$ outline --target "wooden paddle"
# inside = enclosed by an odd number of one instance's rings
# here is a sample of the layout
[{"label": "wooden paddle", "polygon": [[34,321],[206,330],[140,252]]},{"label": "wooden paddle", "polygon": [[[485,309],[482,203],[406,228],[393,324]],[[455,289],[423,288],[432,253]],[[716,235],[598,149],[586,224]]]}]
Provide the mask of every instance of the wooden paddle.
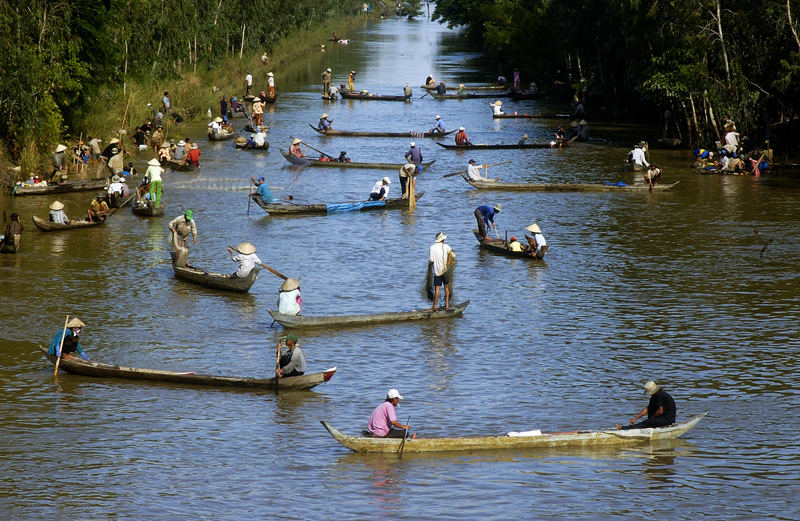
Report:
[{"label": "wooden paddle", "polygon": [[[277,345],[276,366],[276,370],[280,369],[281,342],[279,338]],[[275,378],[275,389],[276,393],[278,392],[279,388],[279,377],[276,371]]]},{"label": "wooden paddle", "polygon": [[[403,454],[404,446],[408,433],[408,429],[405,429],[404,435],[399,448],[399,458],[401,459]],[[407,422],[407,426],[411,427],[410,426],[410,417],[409,415]]]},{"label": "wooden paddle", "polygon": [[419,97],[418,99],[421,99],[428,95],[431,92],[426,92],[426,93]]},{"label": "wooden paddle", "polygon": [[[455,172],[443,175],[444,178],[458,176],[456,175],[461,175],[467,172],[467,170],[463,170],[461,171]],[[487,169],[491,165],[492,167],[510,163],[512,162],[512,160],[508,160],[503,162],[489,165],[487,165]]]},{"label": "wooden paddle", "polygon": [[250,183],[248,189],[248,197],[247,214],[248,219],[249,217],[249,213],[251,204],[252,196],[252,183]]},{"label": "wooden paddle", "polygon": [[124,206],[129,202],[133,199],[132,198],[137,196],[137,193],[133,193],[126,199],[106,217],[106,219],[111,216]]},{"label": "wooden paddle", "polygon": [[67,315],[62,333],[60,344],[58,350],[58,357],[55,366],[53,376],[57,376],[61,358],[63,345],[65,338],[66,333],[67,325],[69,321],[69,315]]},{"label": "wooden paddle", "polygon": [[[329,155],[322,151],[316,148],[301,140],[301,143],[306,145],[309,148],[318,152],[326,157],[330,159],[334,159],[333,156]],[[290,136],[291,139],[296,139],[292,136]]]},{"label": "wooden paddle", "polygon": [[[262,263],[259,263],[260,266],[265,269],[269,271],[279,277],[285,280],[289,278],[288,277],[284,275],[270,267]],[[231,246],[227,246],[233,250],[238,251],[235,247]]]}]

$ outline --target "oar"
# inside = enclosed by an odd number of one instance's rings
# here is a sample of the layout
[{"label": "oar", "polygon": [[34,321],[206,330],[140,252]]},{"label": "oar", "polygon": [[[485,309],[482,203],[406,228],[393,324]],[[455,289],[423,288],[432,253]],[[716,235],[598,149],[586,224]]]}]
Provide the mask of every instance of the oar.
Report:
[{"label": "oar", "polygon": [[[328,159],[333,159],[333,156],[329,155],[326,153],[320,150],[301,140],[301,143],[305,144],[307,147],[318,152],[326,157],[330,158]],[[292,135],[290,138],[295,139]]]},{"label": "oar", "polygon": [[65,338],[66,333],[67,325],[69,321],[69,315],[67,315],[62,333],[60,344],[58,350],[58,357],[55,366],[53,376],[57,376],[61,358],[63,345]]},{"label": "oar", "polygon": [[[401,442],[401,444],[399,448],[399,458],[401,459],[403,454],[404,446],[408,433],[408,429],[405,429],[403,438]],[[409,415],[407,422],[407,426],[411,427],[410,426],[410,417]]]},{"label": "oar", "polygon": [[[467,172],[467,170],[463,170],[461,171],[455,172],[443,175],[444,178],[451,177],[459,175],[461,175]],[[512,160],[508,160],[503,162],[489,165],[487,165],[487,169],[491,165],[492,167],[510,163],[512,162]]]},{"label": "oar", "polygon": [[249,214],[252,197],[252,184],[251,182],[248,188],[248,201],[247,212],[247,216],[249,219]]},{"label": "oar", "polygon": [[133,193],[107,216],[106,219],[111,216],[115,213],[121,208],[125,206],[132,198],[136,196],[136,193]]},{"label": "oar", "polygon": [[[276,370],[281,368],[280,367],[281,342],[279,338],[277,345],[276,366]],[[278,392],[279,388],[279,377],[276,371],[275,378],[275,389],[276,393]]]},{"label": "oar", "polygon": [[[285,280],[289,278],[288,277],[284,275],[270,267],[262,263],[258,263],[262,268],[266,269],[277,276]],[[230,249],[238,251],[237,249],[232,246],[229,246]]]},{"label": "oar", "polygon": [[419,97],[418,99],[422,99],[423,98],[429,94],[429,92],[426,92],[426,93]]}]

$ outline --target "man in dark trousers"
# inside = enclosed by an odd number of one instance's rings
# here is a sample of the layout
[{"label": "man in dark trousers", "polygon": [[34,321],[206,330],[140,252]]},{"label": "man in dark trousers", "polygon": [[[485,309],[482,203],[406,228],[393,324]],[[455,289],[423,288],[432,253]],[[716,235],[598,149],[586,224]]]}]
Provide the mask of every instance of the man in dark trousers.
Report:
[{"label": "man in dark trousers", "polygon": [[[628,426],[617,425],[617,429],[627,430],[632,429],[663,427],[669,426],[675,422],[676,412],[676,405],[674,399],[658,385],[653,381],[647,381],[644,386],[644,393],[650,397],[648,405],[638,415],[631,419]],[[640,422],[636,423],[639,419],[647,414],[647,419]]]}]

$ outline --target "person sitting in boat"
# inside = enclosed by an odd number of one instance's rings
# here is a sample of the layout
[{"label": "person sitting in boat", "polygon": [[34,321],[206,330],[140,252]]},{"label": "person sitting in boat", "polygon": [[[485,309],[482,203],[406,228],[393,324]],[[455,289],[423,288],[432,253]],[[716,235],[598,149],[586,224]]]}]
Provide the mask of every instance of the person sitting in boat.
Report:
[{"label": "person sitting in boat", "polygon": [[[299,376],[304,374],[306,367],[304,354],[298,346],[299,339],[296,334],[292,333],[286,336],[285,343],[287,351],[279,357],[279,367],[275,370],[277,378]],[[281,345],[279,340],[278,345],[279,350]]]},{"label": "person sitting in boat", "polygon": [[222,129],[221,124],[223,120],[218,115],[212,122],[208,124],[209,130],[209,135],[214,135],[219,133]]},{"label": "person sitting in boat", "polygon": [[489,238],[486,233],[488,225],[494,227],[496,234],[496,225],[493,220],[495,215],[501,211],[502,205],[498,203],[494,206],[482,205],[475,209],[474,214],[476,218],[479,231],[479,236],[484,240],[488,240]]},{"label": "person sitting in boat", "polygon": [[509,243],[508,244],[509,249],[514,252],[521,252],[523,251],[521,243],[518,241],[516,236],[512,236]]},{"label": "person sitting in boat", "polygon": [[241,113],[245,113],[245,109],[243,104],[237,99],[239,98],[235,96],[231,98],[230,106],[231,104],[231,110],[232,114]]},{"label": "person sitting in boat", "polygon": [[[255,192],[249,195],[261,206],[269,204],[273,201],[273,197],[269,188],[265,181],[265,177],[261,176],[256,179],[254,176],[251,176],[251,181],[257,188]],[[257,202],[261,200],[261,203]]]},{"label": "person sitting in boat", "polygon": [[188,165],[196,166],[200,166],[199,159],[201,155],[201,151],[200,151],[197,143],[192,143],[191,148],[186,156],[185,160]]},{"label": "person sitting in boat", "polygon": [[[481,181],[485,182],[492,181],[487,177],[482,177],[479,170],[488,168],[488,164],[476,165],[474,159],[470,159],[467,169],[467,175],[470,180],[477,181]],[[494,181],[498,181],[500,178],[494,178]]]},{"label": "person sitting in boat", "polygon": [[534,223],[525,228],[527,230],[534,234],[532,237],[528,236],[527,238],[531,251],[532,255],[538,258],[543,258],[547,252],[547,243],[537,223]]},{"label": "person sitting in boat", "polygon": [[289,149],[289,154],[295,157],[304,158],[305,156],[301,146],[302,141],[298,138],[294,138],[291,145]]},{"label": "person sitting in boat", "polygon": [[[665,427],[675,423],[676,413],[676,405],[674,399],[659,385],[653,381],[649,381],[644,384],[644,394],[650,397],[648,405],[637,415],[629,421],[629,425],[624,426],[617,424],[616,429],[621,430]],[[647,414],[647,419],[636,424],[637,420]]]},{"label": "person sitting in boat", "polygon": [[503,104],[501,100],[496,100],[494,103],[490,102],[489,104],[493,111],[493,115],[505,115],[502,111],[502,104]]},{"label": "person sitting in boat", "polygon": [[159,150],[158,157],[159,161],[170,161],[172,157],[169,143],[164,142]]},{"label": "person sitting in boat", "polygon": [[435,115],[435,124],[433,128],[429,132],[433,134],[442,134],[446,133],[444,124],[440,115]]},{"label": "person sitting in boat", "polygon": [[642,143],[637,143],[634,148],[630,153],[630,159],[633,165],[634,170],[641,170],[644,168],[650,166],[646,159],[644,150],[642,147]]},{"label": "person sitting in boat", "polygon": [[277,302],[279,313],[289,315],[297,315],[301,313],[301,307],[302,301],[299,280],[290,278],[287,278],[282,284],[280,288],[278,301]]},{"label": "person sitting in boat", "polygon": [[423,161],[423,157],[420,149],[416,147],[416,143],[412,141],[409,149],[404,155],[407,162],[415,164],[419,167]]},{"label": "person sitting in boat", "polygon": [[89,360],[88,356],[85,352],[80,344],[79,337],[82,329],[85,325],[80,319],[74,317],[66,323],[66,329],[60,329],[56,334],[51,342],[48,351],[48,355],[59,357],[71,357],[77,352],[80,357],[85,360]]},{"label": "person sitting in boat", "polygon": [[653,189],[654,185],[656,185],[661,178],[662,174],[662,170],[652,163],[644,175],[644,180],[648,182],[651,190]]},{"label": "person sitting in boat", "polygon": [[89,222],[100,222],[104,221],[110,212],[110,209],[105,199],[107,194],[102,193],[98,193],[94,199],[93,199],[87,212]]},{"label": "person sitting in boat", "polygon": [[402,424],[397,421],[395,410],[403,396],[399,393],[397,389],[390,389],[387,393],[385,401],[375,408],[368,419],[367,430],[363,432],[364,435],[372,437],[389,438],[404,438],[408,436],[412,439],[416,439],[416,434],[409,433],[410,426]]},{"label": "person sitting in boat", "polygon": [[336,160],[338,162],[350,162],[350,158],[348,157],[346,151],[341,151],[340,154]]},{"label": "person sitting in boat", "polygon": [[49,221],[58,224],[70,224],[70,220],[66,214],[64,210],[64,204],[59,201],[55,201],[48,207],[50,208],[49,217]]},{"label": "person sitting in boat", "polygon": [[713,161],[713,152],[703,149],[695,149],[694,154],[696,159],[693,167],[700,169],[704,169],[709,166],[709,162]]},{"label": "person sitting in boat", "polygon": [[446,86],[444,82],[439,82],[435,90],[438,95],[445,95],[446,93]]},{"label": "person sitting in boat", "polygon": [[123,170],[123,174],[126,176],[137,176],[138,172],[134,166],[134,162],[129,162],[127,168],[128,169]]},{"label": "person sitting in boat", "polygon": [[427,86],[431,86],[436,84],[436,82],[433,75],[432,74],[426,77],[425,84]]},{"label": "person sitting in boat", "polygon": [[339,93],[339,89],[334,85],[331,85],[329,89],[328,96],[328,100],[333,100],[337,99]]},{"label": "person sitting in boat", "polygon": [[518,145],[522,146],[525,145],[527,140],[528,140],[528,136],[527,134],[523,134],[521,138],[518,142]]},{"label": "person sitting in boat", "polygon": [[252,136],[253,142],[255,148],[263,148],[266,142],[266,134],[262,125],[256,128],[257,132]]},{"label": "person sitting in boat", "polygon": [[391,180],[387,177],[384,177],[383,179],[375,183],[373,186],[368,200],[373,201],[382,201],[388,198],[389,190],[389,185],[391,184]]},{"label": "person sitting in boat", "polygon": [[223,123],[222,121],[221,126],[221,127],[224,132],[232,133],[236,131],[235,130],[233,126],[228,119],[227,116],[222,116]]},{"label": "person sitting in boat", "polygon": [[108,196],[113,196],[116,194],[123,197],[124,188],[120,180],[119,176],[114,175],[112,179],[112,183],[108,186],[107,190]]},{"label": "person sitting in boat", "polygon": [[255,254],[256,248],[252,243],[245,241],[240,243],[239,243],[235,249],[238,253],[238,255],[234,255],[234,249],[229,246],[228,251],[232,260],[239,263],[239,268],[232,276],[243,278],[248,276],[254,267],[261,264],[259,257]]},{"label": "person sitting in boat", "polygon": [[455,144],[458,146],[468,146],[471,144],[465,132],[465,127],[461,126],[455,135]]},{"label": "person sitting in boat", "polygon": [[320,118],[317,129],[325,131],[332,130],[332,124],[333,120],[329,118],[328,113],[323,113]]},{"label": "person sitting in boat", "polygon": [[348,72],[348,91],[351,92],[355,92],[354,80],[356,75],[356,71],[352,70]]},{"label": "person sitting in boat", "polygon": [[17,236],[20,236],[24,228],[20,221],[19,215],[16,213],[11,213],[10,217],[10,221],[6,226],[2,240],[0,243],[0,251],[7,245],[13,246],[19,242],[19,239],[16,239]]}]

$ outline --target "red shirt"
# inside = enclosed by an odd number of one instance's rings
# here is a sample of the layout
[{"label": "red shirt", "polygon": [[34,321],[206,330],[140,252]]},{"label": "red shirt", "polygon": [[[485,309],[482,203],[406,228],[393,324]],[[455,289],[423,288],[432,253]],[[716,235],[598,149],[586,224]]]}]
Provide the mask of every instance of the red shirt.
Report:
[{"label": "red shirt", "polygon": [[186,156],[187,163],[191,165],[195,165],[199,166],[199,160],[201,153],[199,149],[191,149]]},{"label": "red shirt", "polygon": [[458,145],[462,145],[469,144],[469,141],[464,131],[458,131],[456,134],[455,139],[455,143]]}]

